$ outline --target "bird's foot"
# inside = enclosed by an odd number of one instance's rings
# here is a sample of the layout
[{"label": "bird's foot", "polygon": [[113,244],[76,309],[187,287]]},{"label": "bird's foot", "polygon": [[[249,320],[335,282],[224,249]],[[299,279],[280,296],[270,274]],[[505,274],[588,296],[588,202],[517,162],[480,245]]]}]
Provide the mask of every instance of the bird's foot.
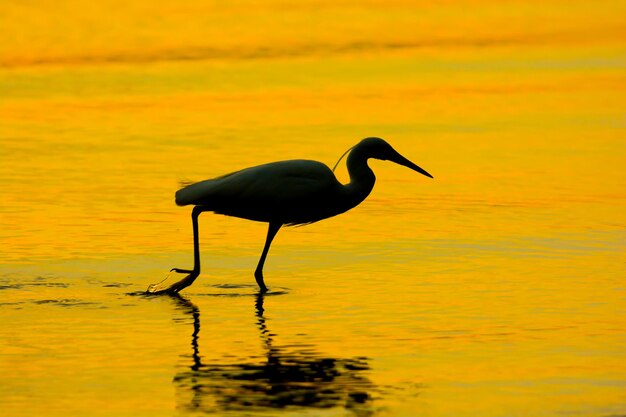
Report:
[{"label": "bird's foot", "polygon": [[182,273],[187,273],[189,274],[195,272],[192,270],[183,269],[177,268],[173,268],[169,271],[171,272]]},{"label": "bird's foot", "polygon": [[177,272],[188,273],[188,275],[176,282],[168,285],[168,284],[163,283],[168,279],[170,275],[169,273],[166,278],[158,283],[152,284],[146,289],[146,294],[155,295],[165,294],[174,295],[178,293],[185,288],[191,285],[199,275],[199,271],[178,269],[179,268],[174,268],[169,272]]},{"label": "bird's foot", "polygon": [[268,289],[265,284],[264,281],[262,273],[262,272],[256,271],[255,272],[255,279],[259,287],[261,293],[264,293],[268,292]]}]

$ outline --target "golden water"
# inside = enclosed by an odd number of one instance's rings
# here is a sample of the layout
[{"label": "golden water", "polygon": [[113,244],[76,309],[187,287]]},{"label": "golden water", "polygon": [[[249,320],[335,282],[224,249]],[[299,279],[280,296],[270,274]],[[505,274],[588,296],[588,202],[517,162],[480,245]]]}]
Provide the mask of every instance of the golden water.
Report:
[{"label": "golden water", "polygon": [[[626,164],[626,3],[618,1],[448,1],[421,4],[407,1],[207,2],[103,1],[5,2],[0,5],[0,245],[0,400],[2,415],[161,416],[212,413],[218,415],[495,416],[626,415],[625,256]],[[320,160],[332,166],[341,153],[367,135],[384,137],[401,153],[433,174],[434,181],[388,162],[370,162],[379,179],[370,198],[344,215],[305,227],[280,230],[264,270],[271,294],[258,298],[252,274],[265,236],[265,225],[206,213],[200,219],[203,274],[182,298],[130,296],[164,277],[170,268],[192,266],[190,210],[174,206],[173,194],[181,180],[200,180],[271,160],[304,158]],[[344,164],[337,174],[347,180]]]}]

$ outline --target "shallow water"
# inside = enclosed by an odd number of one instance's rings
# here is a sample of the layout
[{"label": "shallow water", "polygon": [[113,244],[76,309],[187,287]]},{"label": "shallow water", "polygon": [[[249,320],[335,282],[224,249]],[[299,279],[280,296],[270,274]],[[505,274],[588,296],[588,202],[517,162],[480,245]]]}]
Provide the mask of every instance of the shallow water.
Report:
[{"label": "shallow water", "polygon": [[[0,179],[3,189],[0,207],[0,399],[4,415],[186,415],[527,416],[616,416],[626,414],[625,257],[626,161],[624,98],[626,56],[623,2],[580,3],[547,1],[539,8],[523,2],[444,2],[419,6],[407,1],[344,3],[320,1],[291,5],[278,2],[217,4],[101,1],[89,7],[68,0],[54,4],[0,4]],[[146,297],[140,293],[174,267],[192,266],[190,211],[172,203],[179,181],[204,179],[276,159],[308,158],[334,165],[338,156],[364,136],[383,136],[401,153],[433,174],[434,181],[387,162],[370,162],[379,180],[366,202],[346,214],[308,226],[280,230],[264,269],[270,293],[259,296],[252,276],[266,232],[263,224],[209,214],[200,216],[203,275],[179,297]],[[337,176],[348,180],[343,164]]]}]

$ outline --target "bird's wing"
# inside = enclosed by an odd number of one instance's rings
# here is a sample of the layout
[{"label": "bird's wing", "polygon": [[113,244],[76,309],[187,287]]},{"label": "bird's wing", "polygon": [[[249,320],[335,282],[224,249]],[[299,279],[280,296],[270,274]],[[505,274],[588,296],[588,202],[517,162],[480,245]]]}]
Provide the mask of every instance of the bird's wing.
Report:
[{"label": "bird's wing", "polygon": [[179,190],[176,194],[176,202],[180,205],[192,204],[203,205],[229,215],[228,211],[247,206],[255,207],[259,209],[298,204],[313,200],[339,184],[331,170],[325,165],[319,162],[306,160],[292,160],[271,163],[245,169],[217,178],[196,183]]}]

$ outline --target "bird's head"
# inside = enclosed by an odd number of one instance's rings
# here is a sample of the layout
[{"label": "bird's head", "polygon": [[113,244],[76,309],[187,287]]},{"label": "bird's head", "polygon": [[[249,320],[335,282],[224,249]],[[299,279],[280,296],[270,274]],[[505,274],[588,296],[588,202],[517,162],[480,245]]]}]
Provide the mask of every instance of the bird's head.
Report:
[{"label": "bird's head", "polygon": [[383,139],[376,137],[369,137],[364,139],[354,147],[356,148],[369,158],[372,158],[382,160],[388,160],[407,167],[415,171],[431,178],[434,178],[429,173],[404,157],[400,154],[390,145]]}]

